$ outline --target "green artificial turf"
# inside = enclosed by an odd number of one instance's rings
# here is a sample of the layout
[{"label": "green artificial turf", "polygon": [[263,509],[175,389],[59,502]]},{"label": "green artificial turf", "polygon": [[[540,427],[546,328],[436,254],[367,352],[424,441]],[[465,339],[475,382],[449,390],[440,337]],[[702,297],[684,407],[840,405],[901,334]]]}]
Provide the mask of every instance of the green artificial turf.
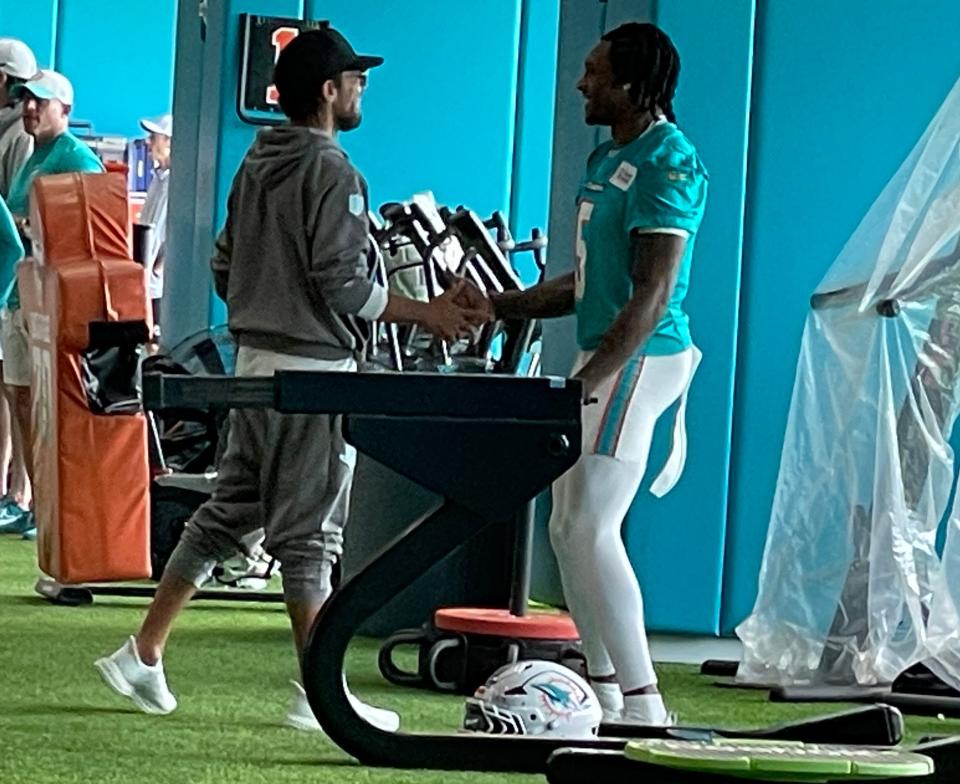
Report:
[{"label": "green artificial turf", "polygon": [[[5,784],[52,784],[162,782],[201,784],[304,782],[454,784],[458,782],[544,782],[541,776],[371,769],[360,766],[319,734],[301,733],[279,725],[289,698],[294,659],[285,615],[279,605],[202,602],[193,604],[177,626],[165,659],[169,681],[181,704],[170,717],[143,716],[104,686],[92,665],[94,658],[112,651],[136,628],[147,600],[98,597],[92,606],[72,608],[49,605],[32,593],[36,574],[33,545],[13,537],[0,537],[0,783]],[[670,708],[686,723],[752,727],[825,712],[824,706],[774,705],[765,701],[765,693],[716,689],[690,666],[658,667]],[[348,673],[353,690],[368,701],[401,712],[404,729],[453,731],[462,713],[462,698],[392,687],[381,679],[376,667],[376,640],[357,640],[349,656]],[[910,720],[911,735],[960,730],[955,723]]]}]

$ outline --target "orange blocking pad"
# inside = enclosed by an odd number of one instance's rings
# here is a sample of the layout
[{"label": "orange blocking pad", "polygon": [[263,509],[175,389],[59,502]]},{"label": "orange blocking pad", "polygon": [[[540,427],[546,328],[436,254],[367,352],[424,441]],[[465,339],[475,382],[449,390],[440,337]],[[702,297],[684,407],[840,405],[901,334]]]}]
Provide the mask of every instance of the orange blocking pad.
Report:
[{"label": "orange blocking pad", "polygon": [[123,181],[118,175],[73,174],[42,178],[33,186],[31,211],[36,257],[18,265],[21,301],[30,338],[32,373],[32,412],[35,510],[38,522],[38,551],[41,570],[60,582],[71,583],[149,578],[149,476],[146,421],[143,414],[98,414],[89,407],[84,377],[83,353],[90,345],[90,324],[97,322],[146,322],[148,315],[143,268],[128,258],[129,215]]},{"label": "orange blocking pad", "polygon": [[38,178],[32,186],[30,225],[34,258],[49,266],[57,266],[77,261],[104,260],[131,260],[130,245],[130,223],[126,182],[121,174],[90,174],[72,173]]}]

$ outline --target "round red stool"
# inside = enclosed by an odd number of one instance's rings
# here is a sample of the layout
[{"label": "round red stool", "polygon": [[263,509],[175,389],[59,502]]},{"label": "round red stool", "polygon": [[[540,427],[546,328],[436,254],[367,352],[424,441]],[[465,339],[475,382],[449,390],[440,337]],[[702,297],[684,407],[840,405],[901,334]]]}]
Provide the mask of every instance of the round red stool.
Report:
[{"label": "round red stool", "polygon": [[506,609],[497,609],[462,607],[437,609],[434,618],[434,627],[440,631],[508,638],[516,638],[533,640],[578,641],[579,635],[573,621],[568,614],[557,611],[539,611],[521,616],[514,615]]},{"label": "round red stool", "polygon": [[[500,667],[522,660],[545,660],[560,663],[586,676],[586,664],[575,625],[568,614],[558,611],[532,611],[528,608],[534,523],[534,504],[531,500],[517,517],[512,579],[509,608],[449,607],[438,609],[432,619],[419,628],[400,630],[389,637],[380,648],[378,661],[381,674],[393,684],[471,695]],[[397,666],[393,659],[393,651],[400,646],[416,647],[418,651],[417,672],[409,672]]]}]

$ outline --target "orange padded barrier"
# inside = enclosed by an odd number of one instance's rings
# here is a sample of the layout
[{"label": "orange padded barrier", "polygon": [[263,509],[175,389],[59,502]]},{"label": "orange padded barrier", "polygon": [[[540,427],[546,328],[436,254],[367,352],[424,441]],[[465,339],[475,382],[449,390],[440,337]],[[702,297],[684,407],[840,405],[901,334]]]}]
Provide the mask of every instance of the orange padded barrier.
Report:
[{"label": "orange padded barrier", "polygon": [[118,174],[64,174],[37,178],[31,192],[31,231],[34,257],[46,265],[55,266],[76,261],[107,260],[130,260],[130,230],[128,200],[125,180]]},{"label": "orange padded barrier", "polygon": [[148,314],[143,268],[129,258],[129,213],[124,179],[118,174],[67,174],[40,178],[31,193],[31,230],[34,240],[34,256],[18,265],[18,280],[31,349],[34,491],[40,568],[63,584],[147,578],[150,574],[149,541],[149,478],[146,419],[142,413],[104,414],[91,411],[84,382],[83,352],[90,346],[90,325],[95,322],[147,322]]}]

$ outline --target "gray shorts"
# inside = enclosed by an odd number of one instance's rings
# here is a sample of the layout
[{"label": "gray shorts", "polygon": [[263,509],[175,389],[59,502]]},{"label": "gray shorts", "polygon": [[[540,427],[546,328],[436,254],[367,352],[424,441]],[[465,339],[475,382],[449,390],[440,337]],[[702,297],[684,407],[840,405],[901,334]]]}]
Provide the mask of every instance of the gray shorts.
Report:
[{"label": "gray shorts", "polygon": [[31,363],[29,337],[25,326],[23,309],[19,309],[11,311],[5,309],[0,320],[0,341],[2,341],[3,373],[3,382],[12,386],[30,387],[31,383]]},{"label": "gray shorts", "polygon": [[[205,581],[217,563],[247,549],[246,543],[257,540],[249,535],[263,528],[263,550],[280,561],[286,598],[297,600],[322,601],[330,591],[329,581],[332,567],[342,554],[343,532],[349,509],[349,498],[357,453],[342,437],[341,416],[281,414],[271,410],[237,409],[230,413],[226,449],[222,458],[213,495],[192,517],[166,568],[199,586]],[[350,369],[342,365],[334,369]]]}]

